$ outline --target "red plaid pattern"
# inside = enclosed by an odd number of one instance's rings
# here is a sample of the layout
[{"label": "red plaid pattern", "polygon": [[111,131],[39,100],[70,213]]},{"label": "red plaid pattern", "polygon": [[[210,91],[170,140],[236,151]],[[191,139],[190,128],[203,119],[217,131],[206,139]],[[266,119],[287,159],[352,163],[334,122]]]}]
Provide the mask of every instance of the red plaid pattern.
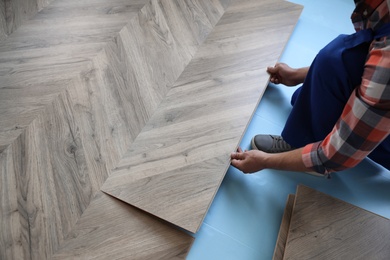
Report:
[{"label": "red plaid pattern", "polygon": [[[390,131],[390,36],[372,42],[365,66],[361,85],[353,92],[346,105],[340,118],[329,135],[323,141],[311,144],[304,147],[302,155],[304,164],[315,171],[326,174],[344,169],[353,167],[366,157],[382,141],[389,135]],[[355,0],[356,8],[351,17],[357,31],[362,29],[371,28],[375,30],[384,24],[390,22],[389,13],[389,6],[390,1],[382,0]]]}]

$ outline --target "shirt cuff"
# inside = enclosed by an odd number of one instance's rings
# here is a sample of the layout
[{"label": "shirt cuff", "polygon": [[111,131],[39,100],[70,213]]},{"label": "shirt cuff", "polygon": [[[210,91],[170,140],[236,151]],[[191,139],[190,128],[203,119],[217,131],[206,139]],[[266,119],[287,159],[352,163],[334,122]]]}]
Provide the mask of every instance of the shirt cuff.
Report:
[{"label": "shirt cuff", "polygon": [[326,167],[324,167],[318,155],[318,151],[320,146],[321,146],[322,141],[317,142],[306,145],[303,149],[302,154],[302,159],[305,166],[310,169],[318,173],[324,174],[326,176],[330,174],[330,170],[329,172]]}]

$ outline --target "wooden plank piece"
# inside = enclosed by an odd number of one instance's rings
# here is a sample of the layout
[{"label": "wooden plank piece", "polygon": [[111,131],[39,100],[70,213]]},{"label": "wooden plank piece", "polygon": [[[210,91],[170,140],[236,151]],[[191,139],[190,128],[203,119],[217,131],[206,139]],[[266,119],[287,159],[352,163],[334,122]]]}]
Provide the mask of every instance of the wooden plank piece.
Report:
[{"label": "wooden plank piece", "polygon": [[[196,232],[221,181],[228,166],[230,150],[239,140],[243,130],[248,122],[248,118],[242,117],[243,113],[250,114],[261,93],[257,83],[266,80],[267,76],[256,70],[251,73],[233,75],[220,80],[217,86],[213,80],[182,87],[188,90],[186,100],[181,99],[183,92],[176,89],[168,95],[166,100],[159,107],[159,111],[155,113],[131,146],[129,150],[105,183],[102,189],[117,197],[190,231]],[[247,90],[254,90],[249,92],[245,92],[236,87],[239,84],[245,84]],[[210,111],[213,111],[214,118],[210,119]]]},{"label": "wooden plank piece", "polygon": [[291,194],[289,194],[286,203],[282,220],[279,231],[273,256],[273,260],[283,260],[284,253],[290,224],[295,197],[295,195]]},{"label": "wooden plank piece", "polygon": [[[54,2],[27,25],[23,25],[0,45],[0,180],[1,202],[0,219],[0,259],[47,259],[55,252],[69,234],[97,191],[153,113],[156,107],[168,91],[167,87],[172,85],[225,10],[219,1],[176,1],[174,6],[169,0],[119,0],[111,1],[97,0],[79,1],[74,0]],[[186,41],[181,41],[181,31],[188,31]]]},{"label": "wooden plank piece", "polygon": [[302,9],[300,6],[281,1],[276,5],[274,1],[236,1],[229,6],[221,19],[164,99],[113,172],[102,187],[103,191],[192,232],[197,231],[217,190],[229,164],[229,154],[236,148],[268,81],[266,67],[276,62],[293,29]]},{"label": "wooden plank piece", "polygon": [[98,193],[73,230],[68,236],[62,246],[51,259],[168,259],[185,259],[185,258],[194,239],[187,234],[174,228],[158,219],[145,213],[103,193]]},{"label": "wooden plank piece", "polygon": [[284,255],[284,259],[384,259],[388,259],[390,255],[390,220],[355,206],[305,186],[298,186]]},{"label": "wooden plank piece", "polygon": [[[129,21],[133,19],[149,0],[117,0],[111,1],[89,0],[82,1],[83,5],[78,4],[80,1],[55,1],[49,6],[10,36],[0,44],[0,96],[2,100],[0,107],[0,146],[10,145],[18,134],[11,133],[26,128],[36,118],[43,113],[45,109],[60,93],[64,91],[72,80],[92,69],[91,62]],[[91,5],[97,1],[101,2],[93,8],[82,8]],[[63,11],[64,5],[68,8],[70,15]],[[110,10],[117,8],[117,12],[110,12]],[[16,136],[12,139],[7,137]]]},{"label": "wooden plank piece", "polygon": [[2,39],[2,35],[6,36],[11,34],[24,23],[28,20],[34,16],[43,8],[49,5],[52,0],[12,0],[14,1],[1,0],[0,3],[0,40]]}]

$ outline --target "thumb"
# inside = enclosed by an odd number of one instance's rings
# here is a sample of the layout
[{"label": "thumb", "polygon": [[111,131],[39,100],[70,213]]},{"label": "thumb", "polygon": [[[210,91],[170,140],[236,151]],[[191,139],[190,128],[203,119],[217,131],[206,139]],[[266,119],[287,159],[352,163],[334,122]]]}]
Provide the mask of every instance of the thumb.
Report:
[{"label": "thumb", "polygon": [[276,66],[274,67],[267,67],[267,71],[269,74],[273,74],[277,73],[278,69]]},{"label": "thumb", "polygon": [[234,160],[243,160],[245,157],[244,153],[237,152],[232,152],[231,155],[232,162]]}]

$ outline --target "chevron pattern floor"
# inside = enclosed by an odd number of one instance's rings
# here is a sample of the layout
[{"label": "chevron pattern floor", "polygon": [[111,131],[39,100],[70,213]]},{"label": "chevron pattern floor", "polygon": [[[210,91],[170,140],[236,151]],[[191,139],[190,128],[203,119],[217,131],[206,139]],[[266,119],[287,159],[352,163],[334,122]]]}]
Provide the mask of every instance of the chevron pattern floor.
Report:
[{"label": "chevron pattern floor", "polygon": [[[197,231],[229,164],[229,153],[236,148],[268,81],[264,67],[277,61],[300,14],[302,7],[284,1],[228,0],[106,0],[63,1],[38,2],[24,13],[23,8],[10,8],[10,1],[1,1],[0,21],[2,25],[0,51],[0,207],[0,259],[85,259],[98,258],[165,259],[184,258],[193,240],[191,236],[175,228],[173,224],[193,232]],[[12,22],[11,16],[16,17],[18,22]]]}]

